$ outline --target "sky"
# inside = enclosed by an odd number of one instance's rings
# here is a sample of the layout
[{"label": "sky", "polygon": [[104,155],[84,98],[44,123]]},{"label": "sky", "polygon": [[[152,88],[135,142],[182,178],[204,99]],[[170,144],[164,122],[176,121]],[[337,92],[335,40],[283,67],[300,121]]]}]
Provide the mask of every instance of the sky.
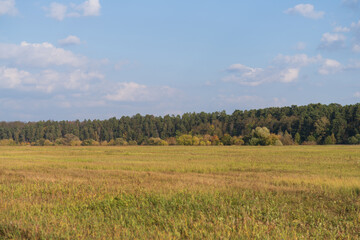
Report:
[{"label": "sky", "polygon": [[133,0],[67,0],[59,1],[37,0],[0,0],[0,121],[20,121],[106,119],[114,117],[151,114],[157,116],[182,114],[188,112],[211,112],[224,110],[230,114],[235,110],[242,110],[319,103],[325,104],[336,103],[344,105],[358,103],[360,99],[360,0],[275,1],[253,0],[244,1],[234,0],[221,1],[217,0],[180,1],[158,0],[149,1]]}]

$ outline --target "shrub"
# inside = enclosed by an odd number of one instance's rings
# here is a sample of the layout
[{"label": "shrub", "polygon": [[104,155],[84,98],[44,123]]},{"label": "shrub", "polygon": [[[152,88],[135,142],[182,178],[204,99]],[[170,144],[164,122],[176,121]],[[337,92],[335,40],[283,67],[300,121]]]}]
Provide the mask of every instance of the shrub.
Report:
[{"label": "shrub", "polygon": [[75,140],[71,141],[69,145],[72,146],[81,146],[82,145],[82,141],[78,140]]},{"label": "shrub", "polygon": [[192,145],[199,145],[200,143],[200,139],[198,137],[194,136],[193,135],[192,141]]},{"label": "shrub", "polygon": [[86,139],[88,140],[84,140],[82,143],[83,146],[99,146],[100,144],[99,142],[92,139]]},{"label": "shrub", "polygon": [[301,144],[304,145],[317,145],[317,142],[315,141],[305,141]]},{"label": "shrub", "polygon": [[348,143],[351,144],[359,144],[359,140],[354,136],[348,138]]},{"label": "shrub", "polygon": [[329,145],[336,144],[336,139],[333,133],[331,136],[327,136],[324,141],[325,146],[326,145]]},{"label": "shrub", "polygon": [[291,135],[292,134],[289,134],[286,130],[283,136],[282,135],[280,139],[283,145],[293,145],[295,144]]},{"label": "shrub", "polygon": [[177,138],[177,144],[180,145],[193,145],[193,137],[191,135],[185,134],[186,135],[182,135]]},{"label": "shrub", "polygon": [[168,143],[168,145],[176,145],[177,144],[176,139],[175,137],[169,137],[171,138],[167,138],[166,140]]},{"label": "shrub", "polygon": [[55,140],[55,145],[60,145],[58,146],[65,145],[65,141],[64,138],[59,138]]},{"label": "shrub", "polygon": [[219,137],[217,135],[213,135],[215,136],[212,136],[210,140],[212,145],[220,145],[220,142],[221,144]]},{"label": "shrub", "polygon": [[134,140],[131,140],[127,143],[132,146],[137,145],[139,144]]},{"label": "shrub", "polygon": [[123,138],[116,138],[114,142],[114,145],[123,146],[127,146],[128,144],[128,142]]},{"label": "shrub", "polygon": [[15,141],[12,139],[3,139],[1,140],[0,141],[0,146],[12,146],[16,145]]},{"label": "shrub", "polygon": [[231,145],[244,145],[244,141],[242,137],[241,136],[237,137],[238,136],[233,136],[231,139]]},{"label": "shrub", "polygon": [[53,146],[54,145],[50,140],[46,139],[43,144],[43,146]]},{"label": "shrub", "polygon": [[169,144],[166,141],[159,138],[154,138],[152,137],[148,139],[147,144],[150,145],[161,146],[165,146]]},{"label": "shrub", "polygon": [[273,145],[276,146],[283,146],[283,144],[278,138],[274,143]]},{"label": "shrub", "polygon": [[223,134],[225,135],[221,138],[221,142],[224,144],[222,145],[232,145],[232,137],[228,134]]}]

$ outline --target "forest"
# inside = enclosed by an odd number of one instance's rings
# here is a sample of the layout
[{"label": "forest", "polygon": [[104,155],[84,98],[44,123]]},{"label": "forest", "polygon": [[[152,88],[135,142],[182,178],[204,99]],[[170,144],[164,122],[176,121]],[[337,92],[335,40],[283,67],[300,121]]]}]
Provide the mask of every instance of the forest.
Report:
[{"label": "forest", "polygon": [[106,120],[47,121],[29,122],[0,122],[0,145],[125,145],[276,145],[309,144],[360,144],[360,104],[349,105],[343,106],[339,104],[310,104],[305,106],[274,107],[255,110],[237,110],[228,115],[225,111],[209,113],[186,113],[182,115],[174,115],[158,116],[137,114],[131,117],[125,115],[119,119],[114,117]]}]

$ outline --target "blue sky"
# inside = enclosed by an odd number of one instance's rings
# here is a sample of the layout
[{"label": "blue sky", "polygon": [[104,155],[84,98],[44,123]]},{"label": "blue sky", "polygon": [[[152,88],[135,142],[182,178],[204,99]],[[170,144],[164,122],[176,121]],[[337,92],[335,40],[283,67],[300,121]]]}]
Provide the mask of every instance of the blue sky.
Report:
[{"label": "blue sky", "polygon": [[160,115],[204,111],[209,112],[225,110],[230,113],[236,110],[315,103],[328,103],[354,104],[360,101],[360,0],[308,1],[240,1],[236,0],[220,1],[167,1],[163,0],[145,1],[73,0],[69,1],[21,0],[0,0],[0,120],[10,121],[106,119],[112,117],[130,116],[137,113]]}]

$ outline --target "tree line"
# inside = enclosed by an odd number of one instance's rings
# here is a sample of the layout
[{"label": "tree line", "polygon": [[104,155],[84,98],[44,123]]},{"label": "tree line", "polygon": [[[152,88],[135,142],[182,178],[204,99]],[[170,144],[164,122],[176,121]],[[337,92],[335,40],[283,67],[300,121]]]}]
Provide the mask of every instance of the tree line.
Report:
[{"label": "tree line", "polygon": [[182,115],[170,115],[162,116],[144,115],[124,116],[119,119],[114,117],[107,120],[62,121],[14,122],[0,122],[0,145],[26,144],[37,145],[176,145],[266,145],[315,144],[360,144],[360,104],[348,105],[332,104],[328,105],[318,104],[310,104],[305,106],[274,107],[254,110],[237,110],[228,115],[225,111],[209,113],[186,113]]}]

